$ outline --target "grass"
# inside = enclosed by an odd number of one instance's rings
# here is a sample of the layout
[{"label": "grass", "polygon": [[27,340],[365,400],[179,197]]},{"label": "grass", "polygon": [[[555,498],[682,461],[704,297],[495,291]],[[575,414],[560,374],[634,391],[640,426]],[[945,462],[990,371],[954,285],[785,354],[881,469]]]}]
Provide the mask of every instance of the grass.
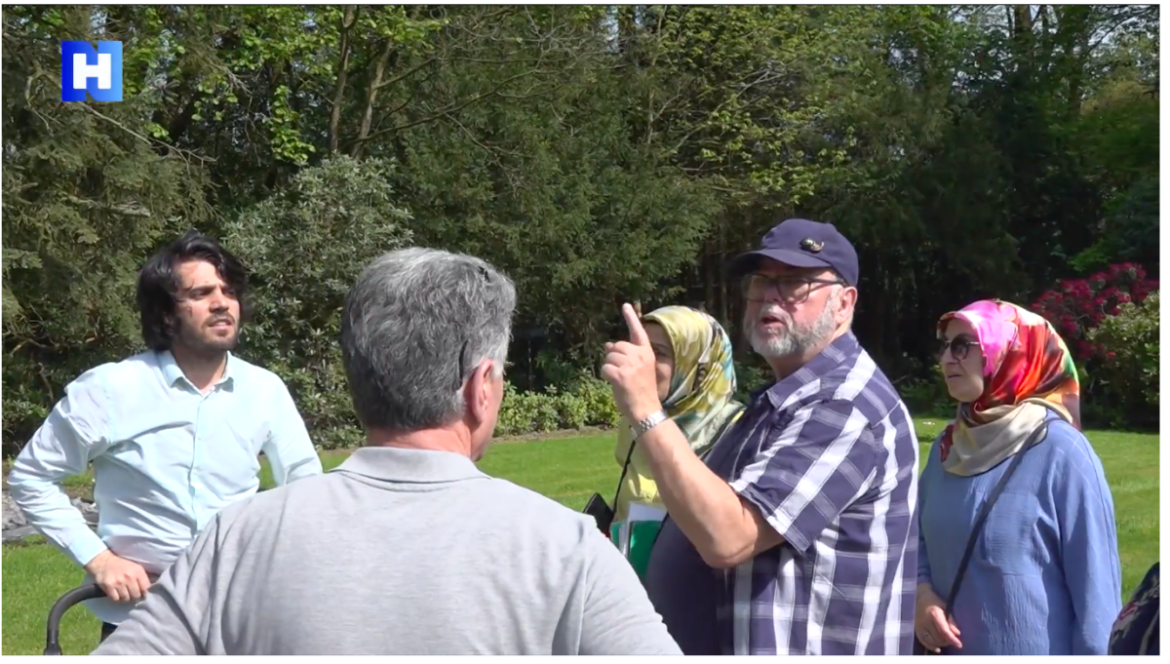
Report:
[{"label": "grass", "polygon": [[[1114,498],[1123,576],[1123,596],[1128,597],[1151,564],[1159,559],[1159,468],[1158,435],[1099,431],[1089,431],[1088,436],[1102,460]],[[573,509],[580,509],[595,490],[610,501],[619,470],[613,456],[613,434],[590,435],[500,444],[493,447],[479,465],[486,472],[537,491]],[[62,554],[44,543],[3,546],[3,589],[2,654],[39,654],[44,646],[45,617],[56,598],[82,581],[82,573]],[[85,654],[96,646],[100,623],[82,607],[68,611],[61,625],[62,649],[67,654]],[[916,425],[924,464],[929,445],[945,422],[938,419],[917,419]],[[83,475],[67,479],[67,490],[74,495],[87,494],[93,478]],[[322,452],[323,466],[328,470],[343,462],[346,452]],[[272,481],[266,465],[261,471],[261,486],[271,487]]]}]

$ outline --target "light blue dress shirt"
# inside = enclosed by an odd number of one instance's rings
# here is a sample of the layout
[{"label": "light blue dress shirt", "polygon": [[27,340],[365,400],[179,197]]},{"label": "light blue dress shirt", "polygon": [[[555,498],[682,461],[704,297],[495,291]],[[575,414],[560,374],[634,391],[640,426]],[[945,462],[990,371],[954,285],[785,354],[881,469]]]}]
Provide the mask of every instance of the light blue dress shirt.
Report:
[{"label": "light blue dress shirt", "polygon": [[[323,472],[321,463],[287,388],[275,374],[229,354],[223,377],[205,395],[189,382],[169,352],[148,351],[116,363],[108,363],[89,370],[66,387],[65,394],[17,458],[8,477],[12,497],[34,527],[81,567],[107,548],[119,556],[141,564],[152,578],[164,571],[223,507],[254,494],[259,488],[259,452],[268,459],[277,485]],[[100,514],[96,535],[59,485],[61,479],[84,472],[92,461],[95,479],[94,498]],[[101,621],[120,624],[134,605],[101,599],[86,604]]]}]

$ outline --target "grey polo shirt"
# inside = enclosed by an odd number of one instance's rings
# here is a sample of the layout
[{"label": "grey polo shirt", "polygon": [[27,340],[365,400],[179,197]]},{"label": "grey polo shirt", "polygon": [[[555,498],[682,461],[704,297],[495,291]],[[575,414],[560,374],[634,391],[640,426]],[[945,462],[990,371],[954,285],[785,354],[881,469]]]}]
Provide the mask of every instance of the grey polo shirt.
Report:
[{"label": "grey polo shirt", "polygon": [[268,491],[223,510],[159,581],[118,630],[93,654],[680,654],[629,564],[588,518],[534,492],[481,473],[469,459],[454,453],[363,447],[333,472]]}]

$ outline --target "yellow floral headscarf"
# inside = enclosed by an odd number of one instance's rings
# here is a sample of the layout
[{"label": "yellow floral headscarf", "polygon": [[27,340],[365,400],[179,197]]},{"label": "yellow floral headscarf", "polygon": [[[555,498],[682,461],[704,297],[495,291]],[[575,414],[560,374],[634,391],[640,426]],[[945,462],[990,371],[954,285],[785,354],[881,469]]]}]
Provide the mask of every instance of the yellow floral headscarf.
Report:
[{"label": "yellow floral headscarf", "polygon": [[[643,317],[643,323],[656,323],[662,326],[672,346],[674,367],[668,396],[663,405],[665,412],[683,432],[696,454],[703,456],[714,444],[723,431],[743,413],[744,406],[734,400],[736,381],[731,342],[722,326],[708,314],[688,307],[669,306],[658,309]],[[649,464],[642,451],[635,447],[626,476],[619,488],[615,509],[615,521],[623,520],[631,501],[662,507]],[[634,440],[630,424],[623,420],[619,425],[619,436],[615,451],[615,458],[619,465],[624,465]]]}]

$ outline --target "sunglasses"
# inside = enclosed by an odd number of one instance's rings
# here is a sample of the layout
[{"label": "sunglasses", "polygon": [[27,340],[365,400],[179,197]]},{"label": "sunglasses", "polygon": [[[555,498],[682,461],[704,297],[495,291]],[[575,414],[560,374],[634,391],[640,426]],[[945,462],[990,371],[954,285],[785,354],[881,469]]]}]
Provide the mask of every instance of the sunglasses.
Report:
[{"label": "sunglasses", "polygon": [[958,336],[948,341],[945,339],[940,339],[937,354],[940,359],[946,352],[949,349],[953,358],[960,361],[965,359],[969,354],[971,348],[981,348],[981,344],[967,336]]}]

